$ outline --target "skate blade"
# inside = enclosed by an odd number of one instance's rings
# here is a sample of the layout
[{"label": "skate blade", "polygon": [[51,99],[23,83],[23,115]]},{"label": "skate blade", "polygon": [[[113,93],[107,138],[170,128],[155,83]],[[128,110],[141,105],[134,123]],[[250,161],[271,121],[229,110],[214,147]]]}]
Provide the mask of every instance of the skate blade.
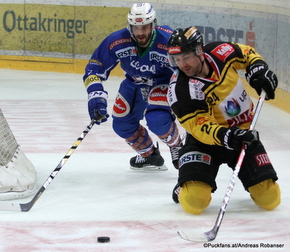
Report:
[{"label": "skate blade", "polygon": [[137,171],[165,171],[169,169],[164,165],[160,166],[150,165],[152,166],[139,167],[141,168],[130,166],[130,169]]}]

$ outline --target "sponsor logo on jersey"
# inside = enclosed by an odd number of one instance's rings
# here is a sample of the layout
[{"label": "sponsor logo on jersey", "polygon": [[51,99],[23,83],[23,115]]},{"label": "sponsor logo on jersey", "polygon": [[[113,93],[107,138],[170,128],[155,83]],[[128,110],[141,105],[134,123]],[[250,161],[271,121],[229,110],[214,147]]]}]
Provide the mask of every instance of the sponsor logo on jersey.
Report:
[{"label": "sponsor logo on jersey", "polygon": [[255,157],[257,164],[259,167],[264,165],[271,164],[271,162],[267,154],[265,153],[261,154],[259,154],[255,156]]},{"label": "sponsor logo on jersey", "polygon": [[111,50],[116,46],[121,45],[119,44],[130,43],[132,40],[132,38],[121,38],[123,39],[119,39],[112,42],[109,46],[109,50]]},{"label": "sponsor logo on jersey", "polygon": [[203,163],[207,165],[210,165],[211,161],[211,156],[207,154],[197,151],[191,151],[181,156],[179,160],[180,166],[180,167],[186,164],[195,162],[196,163]]},{"label": "sponsor logo on jersey", "polygon": [[227,101],[227,106],[225,106],[225,111],[228,116],[232,117],[236,116],[241,112],[241,108],[239,104],[236,100],[237,99],[233,99],[229,101]]},{"label": "sponsor logo on jersey", "polygon": [[205,99],[205,95],[203,91],[202,90],[202,86],[203,88],[204,84],[198,80],[194,79],[189,79],[189,90],[191,99],[199,100],[203,100]]},{"label": "sponsor logo on jersey", "polygon": [[253,116],[251,112],[252,110],[250,109],[248,110],[243,113],[240,113],[242,114],[236,116],[231,119],[227,120],[229,127],[233,127],[232,126],[241,124],[251,122]]},{"label": "sponsor logo on jersey", "polygon": [[150,93],[149,95],[148,102],[149,104],[162,105],[168,105],[167,98],[168,85],[164,84],[165,85],[159,85],[153,88]]},{"label": "sponsor logo on jersey", "polygon": [[97,76],[95,75],[91,75],[89,76],[85,79],[84,84],[86,88],[90,85],[96,83],[101,83],[101,79]]},{"label": "sponsor logo on jersey", "polygon": [[135,47],[127,47],[125,48],[124,48],[115,52],[116,56],[119,58],[124,58],[132,56],[136,56],[137,55],[137,51]]},{"label": "sponsor logo on jersey", "polygon": [[178,101],[177,100],[176,93],[174,92],[176,85],[176,83],[171,83],[168,90],[167,97],[168,102],[170,106],[174,103]]},{"label": "sponsor logo on jersey", "polygon": [[167,51],[167,45],[159,43],[156,45],[158,49],[164,50]]},{"label": "sponsor logo on jersey", "polygon": [[153,51],[149,53],[149,57],[150,61],[153,61],[154,60],[158,62],[166,62],[167,56],[163,54],[159,53],[155,51]]},{"label": "sponsor logo on jersey", "polygon": [[141,72],[152,72],[150,73],[155,74],[156,72],[156,66],[154,65],[140,65],[140,62],[138,61],[133,60],[132,62],[131,60],[130,66]]},{"label": "sponsor logo on jersey", "polygon": [[198,118],[198,119],[196,123],[198,125],[202,125],[208,121],[208,118],[202,117]]},{"label": "sponsor logo on jersey", "polygon": [[97,64],[101,66],[104,64],[99,61],[95,59],[91,59],[90,58],[89,63],[93,63]]},{"label": "sponsor logo on jersey", "polygon": [[156,29],[164,31],[171,34],[173,33],[173,31],[169,29],[163,27],[157,26],[156,25]]},{"label": "sponsor logo on jersey", "polygon": [[216,94],[220,96],[218,107],[219,109],[222,113],[224,118],[227,122],[229,126],[229,127],[250,122],[252,118],[253,104],[250,98],[247,94],[240,79],[239,79],[236,86],[235,85],[234,89],[229,92],[228,92],[226,97],[223,97],[222,94]]},{"label": "sponsor logo on jersey", "polygon": [[226,44],[222,44],[218,46],[214,49],[211,51],[213,55],[214,55],[224,62],[225,62],[227,58],[230,54],[234,52],[234,49],[232,45],[225,43]]},{"label": "sponsor logo on jersey", "polygon": [[175,82],[176,81],[178,76],[176,72],[174,72],[170,79],[170,83],[173,82]]},{"label": "sponsor logo on jersey", "polygon": [[117,117],[121,117],[125,116],[129,113],[130,109],[130,107],[128,103],[124,97],[119,93],[118,93],[117,97],[116,97],[114,106],[113,107],[113,115]]}]

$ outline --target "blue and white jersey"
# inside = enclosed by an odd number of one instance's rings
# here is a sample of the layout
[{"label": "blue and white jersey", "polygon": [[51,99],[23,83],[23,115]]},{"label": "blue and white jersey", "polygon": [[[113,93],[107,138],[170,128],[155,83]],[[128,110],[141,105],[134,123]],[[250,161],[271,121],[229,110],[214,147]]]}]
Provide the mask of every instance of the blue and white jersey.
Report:
[{"label": "blue and white jersey", "polygon": [[114,32],[104,39],[94,52],[86,67],[84,76],[83,77],[85,86],[87,89],[88,93],[92,91],[103,90],[102,82],[108,79],[111,71],[119,63],[124,72],[126,78],[132,85],[136,85],[142,87],[150,86],[152,87],[161,84],[169,84],[172,75],[174,70],[170,65],[167,59],[167,45],[169,38],[172,33],[172,29],[168,26],[156,26],[149,46],[145,49],[140,48],[132,37],[127,28]]}]

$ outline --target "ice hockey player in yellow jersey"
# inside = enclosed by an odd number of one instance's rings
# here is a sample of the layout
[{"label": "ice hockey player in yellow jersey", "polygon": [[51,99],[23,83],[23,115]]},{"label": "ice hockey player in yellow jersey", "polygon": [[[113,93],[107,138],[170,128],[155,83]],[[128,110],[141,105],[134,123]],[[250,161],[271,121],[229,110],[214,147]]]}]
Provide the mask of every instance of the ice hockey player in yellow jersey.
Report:
[{"label": "ice hockey player in yellow jersey", "polygon": [[276,76],[269,68],[262,56],[253,48],[246,45],[230,42],[214,42],[204,45],[202,36],[198,29],[192,26],[185,29],[175,29],[168,42],[168,53],[171,64],[178,67],[171,79],[170,87],[168,93],[168,101],[172,110],[181,124],[187,132],[185,143],[179,153],[179,175],[178,182],[173,191],[173,200],[180,203],[185,212],[196,214],[200,214],[207,208],[211,201],[212,194],[217,188],[216,177],[221,164],[225,164],[234,169],[239,154],[243,144],[247,144],[245,157],[238,176],[245,189],[256,204],[265,210],[272,210],[280,204],[280,191],[279,186],[276,182],[278,178],[265,149],[261,142],[257,131],[248,131],[253,114],[253,102],[244,89],[238,70],[243,70],[249,84],[260,94],[262,89],[266,92],[266,100],[274,98],[278,80]]}]

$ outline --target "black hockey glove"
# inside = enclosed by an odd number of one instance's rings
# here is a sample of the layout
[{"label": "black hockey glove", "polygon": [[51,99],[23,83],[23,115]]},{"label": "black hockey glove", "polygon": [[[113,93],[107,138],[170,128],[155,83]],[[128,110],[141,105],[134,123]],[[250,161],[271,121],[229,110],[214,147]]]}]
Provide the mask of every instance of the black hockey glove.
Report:
[{"label": "black hockey glove", "polygon": [[272,71],[268,69],[268,65],[263,61],[259,60],[247,67],[245,76],[249,84],[255,89],[259,96],[261,93],[262,88],[266,93],[266,100],[273,99],[275,98],[275,90],[278,84],[278,80],[276,75]]},{"label": "black hockey glove", "polygon": [[232,150],[240,151],[243,145],[243,144],[247,144],[248,147],[254,142],[258,140],[258,132],[254,130],[252,131],[244,130],[240,129],[236,126],[229,128],[222,128],[220,129],[218,134],[223,144],[227,149]]}]

